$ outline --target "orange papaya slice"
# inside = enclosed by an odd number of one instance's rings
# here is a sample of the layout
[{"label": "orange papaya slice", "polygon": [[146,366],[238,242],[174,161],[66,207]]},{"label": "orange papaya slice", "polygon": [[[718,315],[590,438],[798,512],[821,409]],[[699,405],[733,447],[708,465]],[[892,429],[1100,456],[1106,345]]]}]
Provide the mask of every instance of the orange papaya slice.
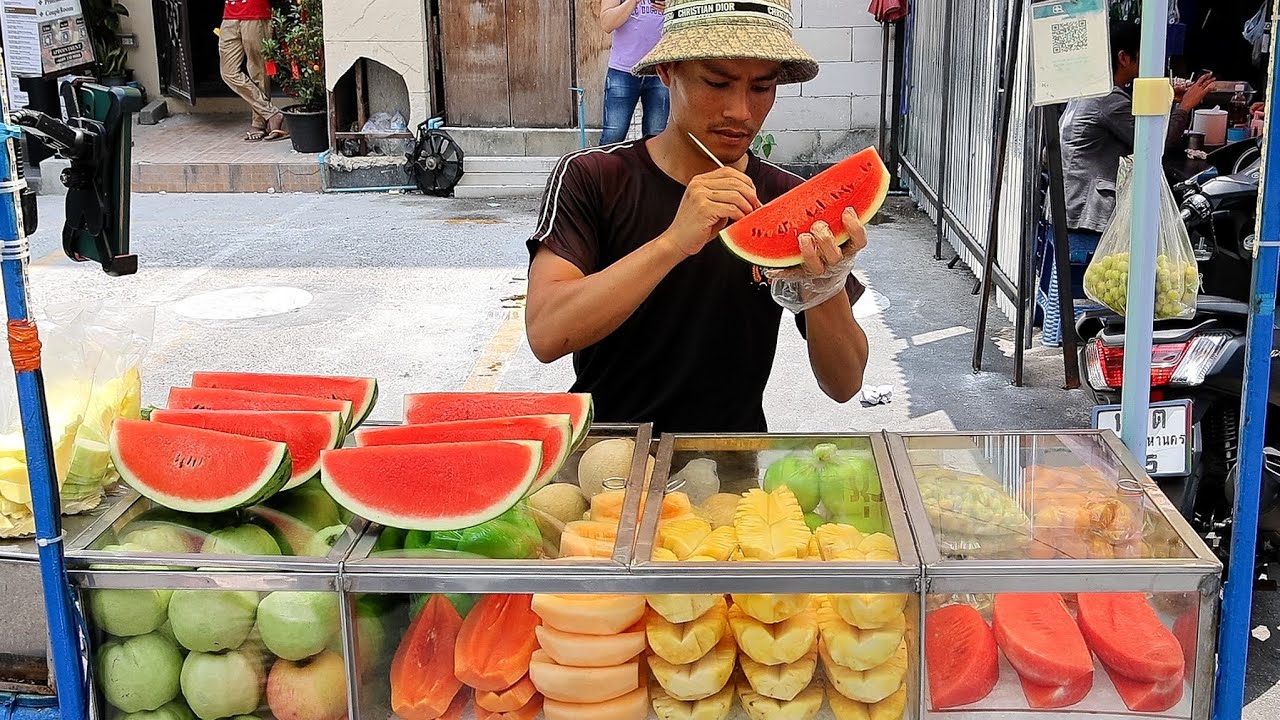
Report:
[{"label": "orange papaya slice", "polygon": [[543,709],[544,701],[542,695],[535,695],[524,705],[514,711],[504,712],[493,712],[477,708],[476,720],[535,720]]},{"label": "orange papaya slice", "polygon": [[531,658],[538,646],[535,632],[540,620],[531,608],[532,596],[528,594],[490,594],[482,597],[463,622],[458,636],[453,655],[455,673],[460,681],[477,690],[496,692],[510,688],[528,673]]},{"label": "orange papaya slice", "polygon": [[465,708],[467,694],[459,692],[463,684],[455,675],[453,663],[453,649],[462,626],[462,619],[444,594],[434,594],[410,625],[395,654],[390,669],[391,704],[394,711],[402,720],[438,720],[451,712],[456,698],[461,697]]},{"label": "orange papaya slice", "polygon": [[448,707],[444,714],[440,716],[437,720],[461,720],[471,698],[471,692],[469,688],[462,687]]},{"label": "orange papaya slice", "polygon": [[528,704],[537,692],[530,678],[526,675],[511,687],[501,691],[476,691],[475,696],[476,704],[479,709],[493,713],[515,713]]}]

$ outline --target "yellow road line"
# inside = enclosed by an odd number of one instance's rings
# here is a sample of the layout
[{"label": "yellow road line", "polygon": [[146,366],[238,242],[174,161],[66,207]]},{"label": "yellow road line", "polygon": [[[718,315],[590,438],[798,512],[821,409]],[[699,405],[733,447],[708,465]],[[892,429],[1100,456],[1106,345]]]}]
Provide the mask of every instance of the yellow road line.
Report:
[{"label": "yellow road line", "polygon": [[59,249],[30,262],[29,266],[45,266],[59,264],[61,260],[66,257],[62,250]]},{"label": "yellow road line", "polygon": [[508,363],[523,342],[525,302],[524,296],[519,296],[513,300],[497,330],[483,349],[463,387],[464,392],[491,392],[496,390],[504,374]]}]

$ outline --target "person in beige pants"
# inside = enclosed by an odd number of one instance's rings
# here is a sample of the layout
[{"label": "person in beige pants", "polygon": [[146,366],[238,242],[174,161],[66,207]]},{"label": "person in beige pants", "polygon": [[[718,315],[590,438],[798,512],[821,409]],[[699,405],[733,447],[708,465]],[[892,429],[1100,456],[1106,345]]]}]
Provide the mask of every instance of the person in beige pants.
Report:
[{"label": "person in beige pants", "polygon": [[219,30],[220,73],[224,82],[251,107],[251,127],[244,137],[246,141],[287,139],[288,134],[283,128],[283,114],[271,103],[269,79],[263,54],[263,41],[270,36],[271,10],[268,0],[226,0],[224,7],[224,18]]}]

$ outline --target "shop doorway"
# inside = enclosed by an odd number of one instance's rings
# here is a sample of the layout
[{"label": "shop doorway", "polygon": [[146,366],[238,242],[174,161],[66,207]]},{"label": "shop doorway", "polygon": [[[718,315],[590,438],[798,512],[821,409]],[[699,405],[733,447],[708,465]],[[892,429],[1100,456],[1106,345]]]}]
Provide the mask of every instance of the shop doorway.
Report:
[{"label": "shop doorway", "polygon": [[[217,30],[222,24],[223,2],[194,2],[190,0],[153,0],[161,87],[161,93],[184,98],[194,105],[199,98],[234,97],[234,92],[221,80]],[[279,88],[273,88],[273,96],[280,96]]]}]

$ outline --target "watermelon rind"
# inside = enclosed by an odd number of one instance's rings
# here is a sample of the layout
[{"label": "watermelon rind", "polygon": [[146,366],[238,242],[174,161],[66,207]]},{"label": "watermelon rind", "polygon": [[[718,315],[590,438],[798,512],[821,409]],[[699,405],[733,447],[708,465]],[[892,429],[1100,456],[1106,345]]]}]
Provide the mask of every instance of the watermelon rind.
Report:
[{"label": "watermelon rind", "polygon": [[[787,268],[799,265],[804,261],[801,253],[780,257],[772,257],[753,252],[745,247],[734,237],[736,233],[750,232],[753,222],[753,216],[758,220],[771,214],[772,209],[782,207],[794,208],[794,213],[797,217],[804,212],[803,201],[805,195],[811,192],[814,185],[823,183],[824,177],[833,177],[842,171],[844,164],[869,151],[864,149],[781,195],[749,215],[731,224],[719,233],[719,238],[730,252],[753,265],[766,268]],[[871,201],[859,213],[860,222],[865,225],[871,221],[882,206],[887,197],[891,176],[881,162],[881,173],[877,174],[878,183]],[[849,238],[841,223],[829,223],[837,246],[842,245]]]},{"label": "watermelon rind", "polygon": [[[445,443],[431,445],[389,445],[349,448],[321,451],[321,483],[336,503],[358,516],[391,528],[431,531],[457,530],[478,525],[501,516],[523,499],[537,475],[542,463],[542,444],[536,441],[516,440]],[[471,513],[430,517],[417,516],[372,505],[355,497],[343,487],[343,478],[337,477],[333,464],[344,456],[378,458],[383,455],[393,456],[399,453],[410,454],[416,448],[431,447],[450,448],[471,463],[482,461],[484,447],[495,443],[518,444],[530,448],[530,462],[506,493],[494,495],[486,507]],[[412,497],[408,499],[431,504],[436,509],[448,500],[447,496],[433,497]],[[376,477],[370,482],[395,482],[394,478]]]},{"label": "watermelon rind", "polygon": [[573,437],[569,450],[570,454],[578,448],[588,435],[594,420],[593,396],[589,393],[478,392],[435,392],[431,393],[409,393],[404,398],[404,421],[408,424],[427,424],[435,422],[546,414],[562,414],[566,408],[552,408],[544,404],[549,399],[561,400],[572,397],[578,404],[570,414],[573,424]]},{"label": "watermelon rind", "polygon": [[[333,449],[341,446],[345,438],[345,424],[342,412],[332,411],[214,410],[186,409],[158,409],[149,414],[152,421],[207,429],[269,440],[284,440],[255,432],[252,428],[237,427],[236,420],[253,420],[260,417],[260,428],[264,429],[270,424],[290,421],[290,417],[296,417],[298,421],[313,421],[323,418],[328,429],[327,435],[323,436],[319,449]],[[293,462],[292,475],[281,490],[289,490],[298,487],[319,475],[320,467],[318,452],[313,461],[304,466],[298,464],[301,456],[291,449],[290,455]]]},{"label": "watermelon rind", "polygon": [[[120,430],[132,423],[153,424],[149,421],[118,419],[114,425],[108,442],[113,463],[122,480],[141,495],[166,508],[183,512],[204,514],[221,512],[249,506],[265,500],[283,488],[292,474],[292,460],[286,444],[198,428],[185,428],[193,439],[192,446],[197,448],[201,442],[232,442],[272,445],[265,460],[254,477],[243,483],[244,490],[214,499],[199,501],[159,491],[147,475],[151,473],[172,473],[179,464],[172,461],[154,463],[145,471],[129,462],[140,458],[133,457],[151,451],[152,447],[126,448],[120,441]],[[254,468],[242,466],[247,476]],[[218,451],[210,447],[207,452],[210,456]]]},{"label": "watermelon rind", "polygon": [[[352,405],[347,418],[347,432],[363,423],[372,411],[378,396],[377,379],[370,377],[282,373],[215,371],[195,371],[192,376],[192,387],[220,388],[283,394],[293,394],[311,397],[327,397],[346,400]],[[357,386],[359,390],[354,397],[340,397],[335,394],[307,393],[301,385],[342,383]]]}]

